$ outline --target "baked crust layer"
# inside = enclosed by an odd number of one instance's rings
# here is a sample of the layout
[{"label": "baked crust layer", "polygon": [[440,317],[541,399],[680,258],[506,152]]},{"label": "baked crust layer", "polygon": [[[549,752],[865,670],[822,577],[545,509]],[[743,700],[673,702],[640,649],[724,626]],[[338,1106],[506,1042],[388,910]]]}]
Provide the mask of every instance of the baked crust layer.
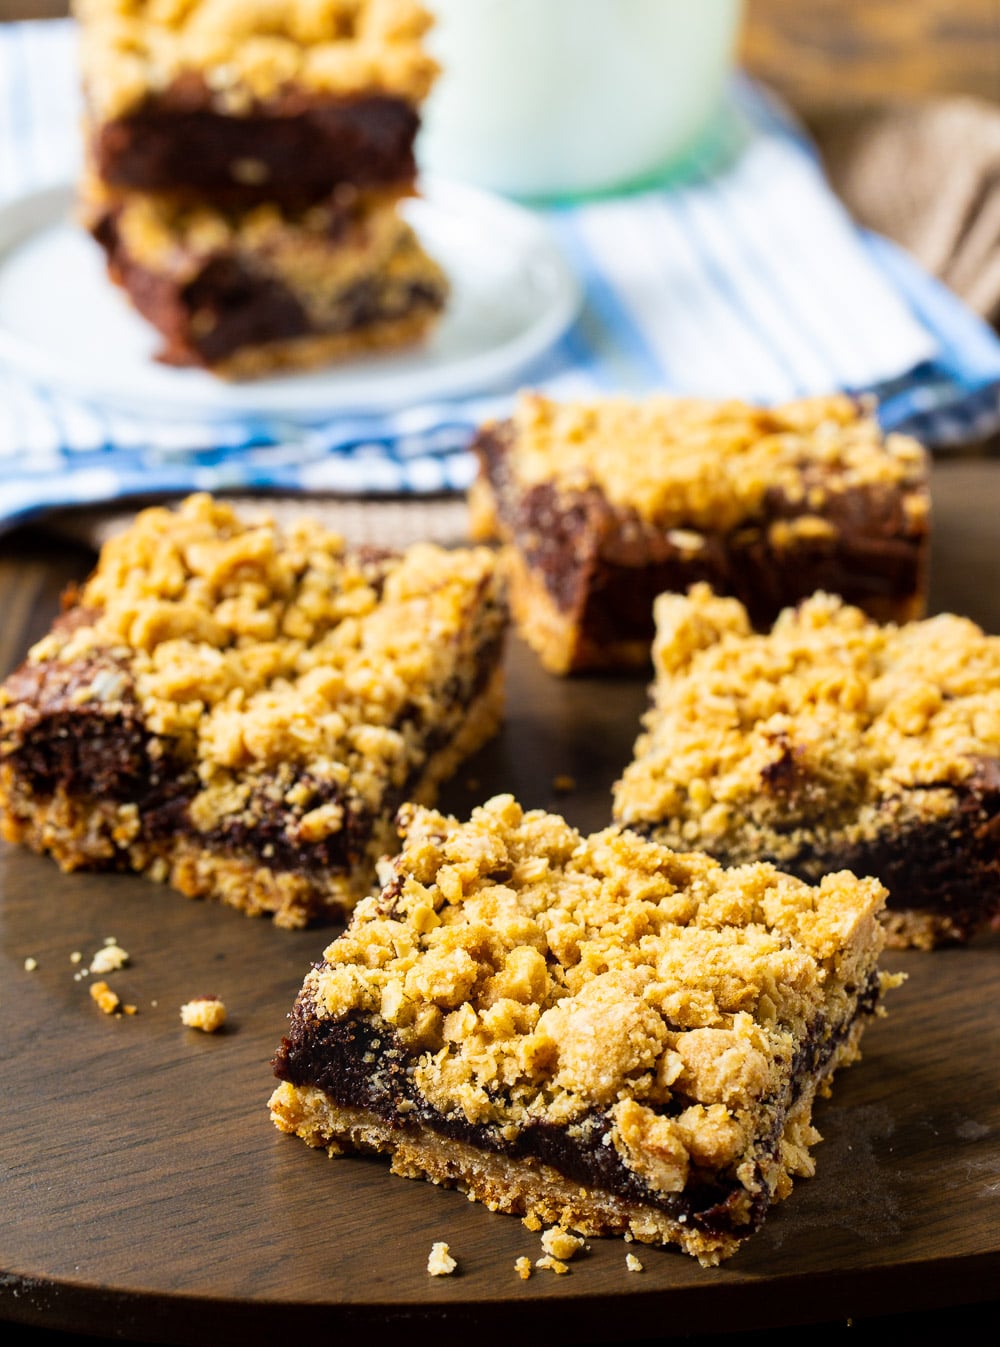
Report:
[{"label": "baked crust layer", "polygon": [[820,594],[781,614],[770,633],[753,633],[746,608],[699,585],[688,596],[666,595],[657,600],[652,703],[632,761],[615,789],[615,819],[669,845],[701,847],[729,865],[767,859],[810,881],[839,867],[877,875],[890,890],[886,920],[893,944],[925,946],[968,939],[1000,919],[1000,638],[985,635],[972,621],[947,614],[911,624],[880,626],[837,598]]},{"label": "baked crust layer", "polygon": [[249,912],[271,911],[282,926],[342,915],[371,884],[375,860],[393,841],[391,819],[400,802],[411,796],[430,800],[438,783],[498,727],[502,694],[503,584],[490,553],[419,546],[402,555],[348,552],[339,538],[305,521],[282,531],[265,517],[253,524],[205,497],[194,497],[176,511],[150,510],[103,550],[97,570],[67,613],[0,690],[0,799],[5,837],[53,854],[63,867],[134,868],[168,881],[192,896],[216,896]]},{"label": "baked crust layer", "polygon": [[684,592],[697,581],[741,599],[757,625],[766,625],[786,606],[821,588],[841,594],[880,620],[908,620],[922,613],[926,586],[929,504],[926,455],[913,440],[884,436],[856,404],[845,398],[818,399],[766,410],[739,404],[660,398],[560,405],[532,394],[521,399],[512,420],[485,426],[475,440],[481,472],[470,498],[473,537],[502,537],[518,553],[512,599],[520,630],[552,672],[647,665],[654,598],[663,591]]},{"label": "baked crust layer", "polygon": [[842,872],[813,889],[764,865],[728,872],[704,855],[680,854],[615,828],[585,839],[555,815],[522,811],[510,797],[496,797],[464,823],[409,805],[399,815],[404,844],[379,898],[364,900],[347,930],[306,978],[274,1068],[283,1082],[270,1101],[275,1124],[318,1147],[390,1151],[396,1171],[458,1186],[496,1209],[566,1221],[586,1231],[677,1243],[709,1264],[729,1254],[759,1225],[770,1203],[788,1194],[793,1175],[811,1172],[811,1102],[838,1066],[854,1059],[862,1026],[878,1002],[881,886]]}]

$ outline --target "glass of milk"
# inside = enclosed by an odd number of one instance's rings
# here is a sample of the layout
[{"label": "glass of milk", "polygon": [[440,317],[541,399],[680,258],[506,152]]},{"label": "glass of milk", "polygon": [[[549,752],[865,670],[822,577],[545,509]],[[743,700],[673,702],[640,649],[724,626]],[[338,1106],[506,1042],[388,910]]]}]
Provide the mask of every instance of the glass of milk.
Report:
[{"label": "glass of milk", "polygon": [[549,197],[590,193],[630,185],[670,168],[696,147],[718,111],[739,25],[741,0],[424,0],[437,19],[427,43],[442,65],[442,75],[426,107],[420,152],[422,165],[432,172],[514,195]]}]

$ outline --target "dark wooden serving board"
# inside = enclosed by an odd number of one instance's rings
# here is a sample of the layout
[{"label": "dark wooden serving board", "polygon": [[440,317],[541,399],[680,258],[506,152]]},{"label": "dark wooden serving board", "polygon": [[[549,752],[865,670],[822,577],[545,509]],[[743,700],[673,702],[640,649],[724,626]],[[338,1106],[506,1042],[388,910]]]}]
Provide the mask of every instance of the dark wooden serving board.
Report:
[{"label": "dark wooden serving board", "polygon": [[[838,1076],[833,1098],[818,1107],[817,1169],[734,1259],[712,1271],[677,1253],[595,1239],[567,1276],[516,1277],[514,1259],[541,1254],[537,1234],[454,1193],[393,1177],[378,1160],[329,1159],[275,1130],[267,1117],[271,1057],[301,978],[329,938],[324,932],[287,933],[130,876],[62,875],[50,861],[5,846],[0,863],[0,1320],[152,1341],[209,1344],[238,1336],[249,1345],[308,1332],[332,1343],[359,1332],[375,1343],[397,1336],[448,1342],[470,1334],[485,1344],[526,1330],[553,1343],[667,1336],[838,1319],[996,1298],[1000,1266],[1000,939],[987,938],[968,949],[890,956],[887,964],[910,975],[865,1039],[863,1062]],[[627,759],[645,697],[642,679],[555,680],[515,641],[509,659],[509,712],[504,731],[452,785],[443,802],[460,813],[493,792],[508,788],[529,806],[554,806],[588,830],[607,822],[609,786]],[[934,486],[937,524],[931,608],[955,607],[1000,632],[1000,463],[968,462],[937,468]],[[49,622],[58,583],[84,566],[82,555],[51,548],[40,554],[23,541],[0,555],[0,655],[14,661]],[[122,1019],[100,1015],[69,957],[74,950],[89,958],[109,935],[129,950],[132,965],[107,979],[139,1013]],[[179,1005],[204,992],[222,995],[231,1013],[226,1031],[212,1038],[181,1027]],[[445,1239],[460,1262],[458,1275],[434,1279],[425,1270],[431,1243]],[[577,789],[559,798],[552,781],[566,773]],[[626,1247],[639,1252],[644,1272],[626,1271]]]}]

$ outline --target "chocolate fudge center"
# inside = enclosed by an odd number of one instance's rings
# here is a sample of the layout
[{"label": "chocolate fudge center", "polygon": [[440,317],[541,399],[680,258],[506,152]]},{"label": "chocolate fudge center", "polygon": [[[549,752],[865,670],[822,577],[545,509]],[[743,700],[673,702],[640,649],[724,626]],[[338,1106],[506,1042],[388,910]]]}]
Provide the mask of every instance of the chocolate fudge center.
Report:
[{"label": "chocolate fudge center", "polygon": [[97,171],[110,186],[150,192],[168,191],[209,199],[221,206],[243,206],[269,200],[290,208],[320,201],[342,182],[364,187],[412,184],[417,172],[412,148],[420,120],[416,111],[405,99],[377,94],[312,102],[303,92],[278,97],[240,117],[223,117],[210,108],[211,90],[203,89],[166,99],[100,126],[92,136],[91,148]]}]

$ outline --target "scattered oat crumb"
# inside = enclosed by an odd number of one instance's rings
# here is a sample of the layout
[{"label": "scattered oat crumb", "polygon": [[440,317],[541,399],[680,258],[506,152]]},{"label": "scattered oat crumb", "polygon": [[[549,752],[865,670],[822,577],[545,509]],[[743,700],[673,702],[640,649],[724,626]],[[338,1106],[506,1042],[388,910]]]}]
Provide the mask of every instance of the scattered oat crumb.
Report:
[{"label": "scattered oat crumb", "polygon": [[90,995],[104,1014],[109,1015],[114,1014],[120,1006],[120,999],[104,980],[90,985]]},{"label": "scattered oat crumb", "polygon": [[633,1242],[634,1238],[631,1231],[626,1231],[623,1238],[625,1242]]},{"label": "scattered oat crumb", "polygon": [[151,1007],[156,1008],[158,1007],[158,1000],[153,999],[150,1003]]},{"label": "scattered oat crumb", "polygon": [[119,970],[129,962],[130,955],[114,941],[110,943],[106,940],[104,946],[96,952],[91,961],[89,971],[96,974],[104,974]]},{"label": "scattered oat crumb", "polygon": [[517,1273],[520,1279],[525,1280],[529,1279],[532,1274],[532,1266],[531,1259],[525,1255],[516,1259],[514,1266]]},{"label": "scattered oat crumb", "polygon": [[113,936],[105,936],[102,944],[106,947],[114,946],[118,944],[117,937]]},{"label": "scattered oat crumb", "polygon": [[563,795],[572,793],[576,788],[577,784],[576,780],[572,775],[566,774],[558,774],[552,780],[552,789],[557,794]]},{"label": "scattered oat crumb", "polygon": [[82,953],[79,951],[73,951],[69,956],[71,964],[78,965],[82,960]]},{"label": "scattered oat crumb", "polygon": [[542,1222],[535,1213],[532,1212],[522,1218],[522,1223],[529,1231],[536,1232],[542,1228]]},{"label": "scattered oat crumb", "polygon": [[25,971],[30,972],[36,971],[38,967],[38,960],[32,956],[27,956],[24,961],[24,967]]},{"label": "scattered oat crumb", "polygon": [[125,1015],[135,1015],[137,1012],[137,1007],[133,1004],[125,1004],[122,1008]]},{"label": "scattered oat crumb", "polygon": [[457,1265],[455,1258],[450,1255],[449,1245],[445,1242],[435,1242],[432,1246],[428,1260],[427,1267],[428,1273],[433,1276],[451,1275],[456,1269]]},{"label": "scattered oat crumb", "polygon": [[561,1227],[555,1226],[544,1231],[541,1237],[542,1247],[545,1253],[561,1260],[570,1260],[584,1244],[583,1238],[575,1235]]},{"label": "scattered oat crumb", "polygon": [[224,1024],[226,1017],[226,1009],[222,1000],[216,996],[201,996],[183,1004],[180,1011],[182,1021],[185,1026],[195,1028],[207,1033],[217,1032]]},{"label": "scattered oat crumb", "polygon": [[639,1259],[633,1253],[628,1252],[625,1260],[627,1269],[631,1272],[643,1272],[643,1265]]},{"label": "scattered oat crumb", "polygon": [[535,1261],[535,1267],[539,1269],[548,1269],[559,1275],[569,1273],[570,1269],[566,1263],[549,1255],[546,1255]]}]

